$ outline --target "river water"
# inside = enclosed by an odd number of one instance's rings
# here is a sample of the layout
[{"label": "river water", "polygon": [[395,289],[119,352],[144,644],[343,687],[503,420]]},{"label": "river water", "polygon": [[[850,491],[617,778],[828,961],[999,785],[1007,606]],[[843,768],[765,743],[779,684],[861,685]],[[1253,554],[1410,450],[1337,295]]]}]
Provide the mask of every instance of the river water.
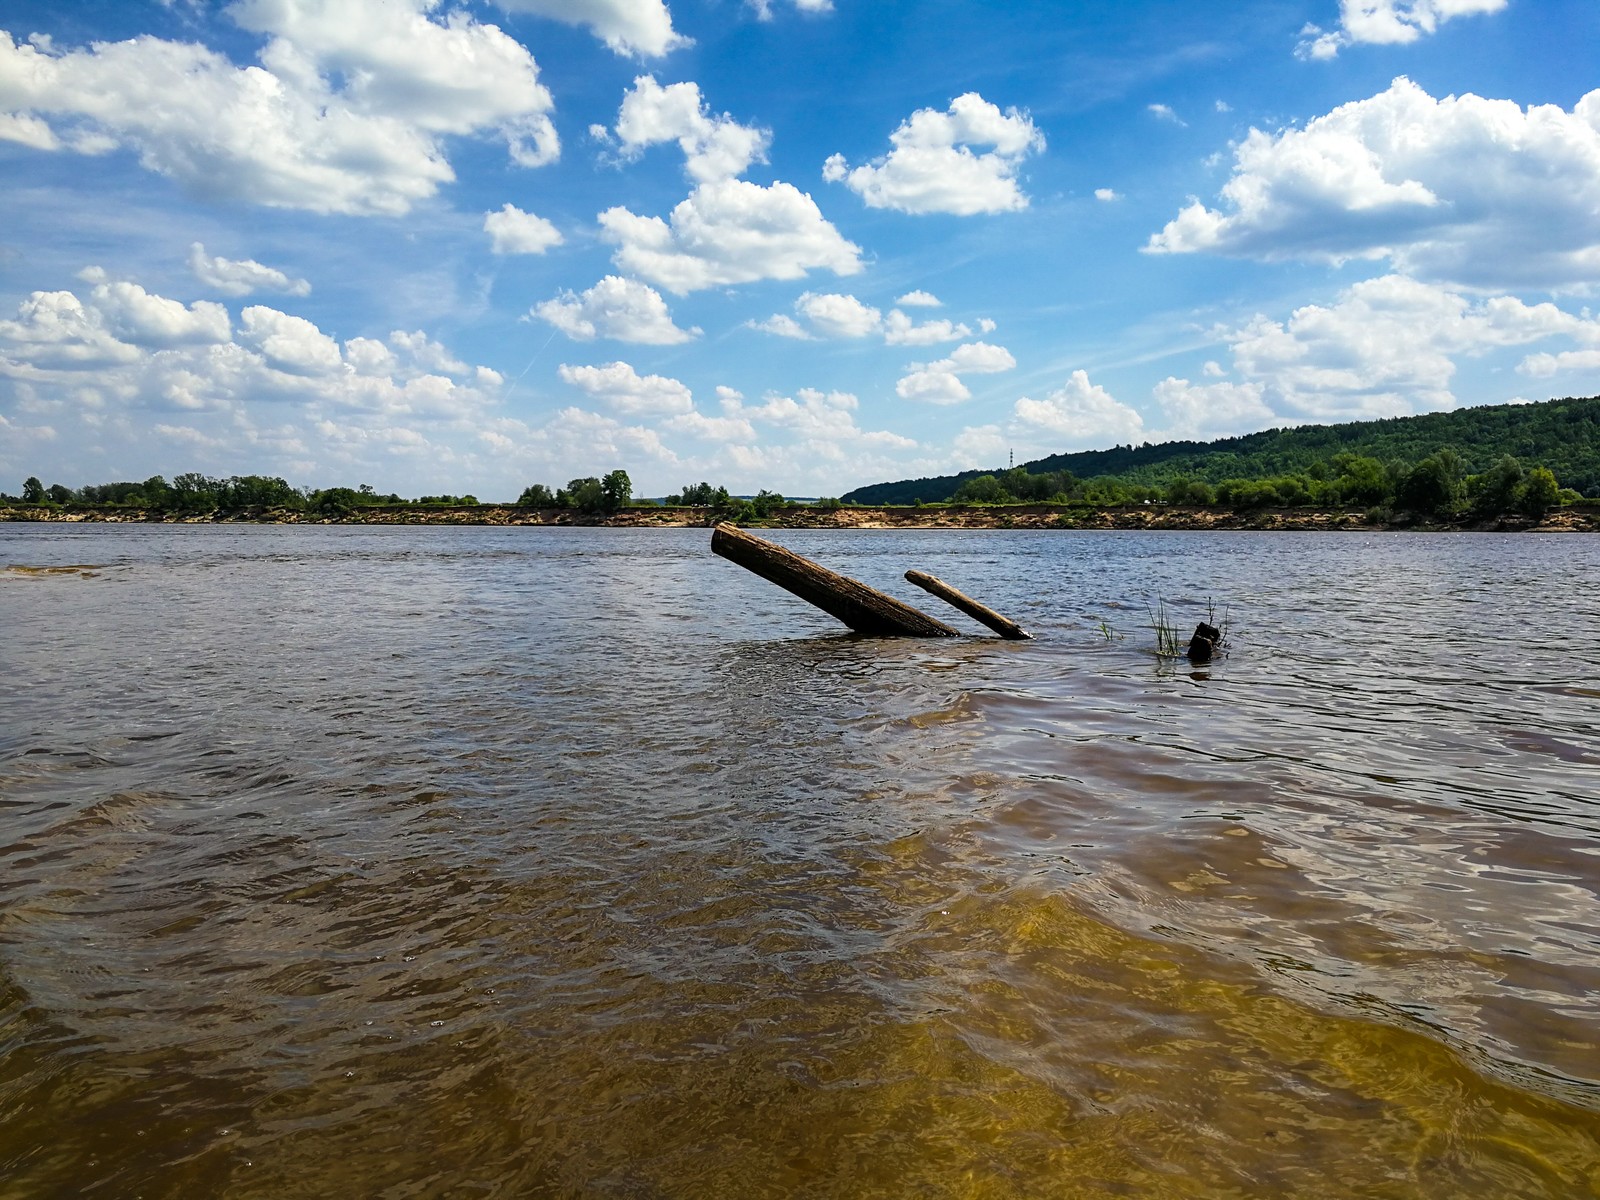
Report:
[{"label": "river water", "polygon": [[[864,639],[709,551],[707,530],[0,525],[0,1197],[1247,1197],[1571,1197],[1600,1195],[1600,541],[1585,536],[858,531],[774,533],[787,546],[934,612],[939,603],[899,579],[923,568],[1023,622],[1037,640],[1007,644],[945,610],[972,637],[937,641]],[[1189,627],[1226,605],[1232,652],[1207,669],[1156,657],[1147,604]]]}]

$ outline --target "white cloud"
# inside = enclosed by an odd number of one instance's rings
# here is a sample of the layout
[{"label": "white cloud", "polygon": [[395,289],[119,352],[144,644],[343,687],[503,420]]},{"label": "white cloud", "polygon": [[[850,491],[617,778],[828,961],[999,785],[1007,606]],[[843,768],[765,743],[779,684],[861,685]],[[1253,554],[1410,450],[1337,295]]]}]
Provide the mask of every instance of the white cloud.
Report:
[{"label": "white cloud", "polygon": [[678,380],[656,375],[640,376],[630,364],[619,361],[601,366],[570,366],[563,363],[557,370],[560,378],[595,399],[604,401],[627,416],[663,416],[687,414],[693,411],[692,396],[689,388]]},{"label": "white cloud", "polygon": [[882,316],[879,310],[862,302],[852,295],[835,293],[823,294],[806,292],[796,301],[795,308],[810,324],[813,330],[822,336],[833,338],[861,338],[877,333],[882,325]]},{"label": "white cloud", "polygon": [[911,291],[900,297],[895,301],[896,305],[903,307],[942,307],[942,302],[935,296],[921,289]]},{"label": "white cloud", "polygon": [[947,358],[924,364],[913,364],[896,385],[896,394],[902,399],[942,405],[957,403],[970,398],[971,392],[961,380],[961,375],[998,373],[1015,368],[1015,359],[1006,348],[982,342],[974,342],[957,347]]},{"label": "white cloud", "polygon": [[1193,385],[1186,379],[1168,377],[1156,385],[1153,394],[1167,421],[1163,434],[1166,439],[1208,440],[1258,430],[1273,425],[1275,413],[1263,400],[1264,385],[1258,382],[1243,383],[1223,382],[1206,385]]},{"label": "white cloud", "polygon": [[0,140],[15,142],[36,150],[53,151],[62,148],[59,140],[46,122],[36,117],[17,114],[0,113]]},{"label": "white cloud", "polygon": [[300,297],[311,294],[311,284],[305,279],[292,279],[283,272],[252,260],[234,260],[219,256],[208,256],[202,243],[196,242],[191,245],[189,266],[196,278],[224,295],[242,297],[258,291],[265,291]]},{"label": "white cloud", "polygon": [[854,394],[837,391],[825,392],[815,389],[800,389],[795,396],[767,395],[762,404],[752,406],[733,396],[723,395],[723,404],[726,416],[765,423],[785,429],[798,436],[805,451],[837,458],[839,444],[850,443],[888,449],[908,449],[917,446],[914,440],[886,431],[866,431],[857,426],[854,415],[860,405]]},{"label": "white cloud", "polygon": [[[793,0],[795,8],[802,13],[819,14],[833,12],[832,0]],[[747,6],[755,12],[759,20],[768,21],[773,19],[773,0],[745,0]]]},{"label": "white cloud", "polygon": [[1340,0],[1340,29],[1328,32],[1309,24],[1302,32],[1302,40],[1296,48],[1297,57],[1313,59],[1328,59],[1336,56],[1341,48],[1354,44],[1400,45],[1412,43],[1422,36],[1433,34],[1441,23],[1461,16],[1489,14],[1503,10],[1509,0]]},{"label": "white cloud", "polygon": [[1102,386],[1091,383],[1085,371],[1074,370],[1062,388],[1050,393],[1041,401],[1023,397],[1015,402],[1014,411],[1018,421],[1066,439],[1068,444],[1062,449],[1076,449],[1135,440],[1144,432],[1144,421],[1136,410],[1118,401]]},{"label": "white cloud", "polygon": [[[887,344],[921,346],[956,340],[970,336],[972,331],[965,323],[955,323],[943,318],[924,322],[919,324],[899,309],[892,309],[886,317],[884,327],[885,340]],[[989,321],[988,326],[991,331],[994,324]]]},{"label": "white cloud", "polygon": [[1234,175],[1222,190],[1223,206],[1215,210],[1193,201],[1144,247],[1154,253],[1208,252],[1269,260],[1389,259],[1397,269],[1420,278],[1490,289],[1583,287],[1600,277],[1600,90],[1585,95],[1569,113],[1554,105],[1529,107],[1467,95],[1435,100],[1403,77],[1384,92],[1275,135],[1253,130],[1235,149]]},{"label": "white cloud", "polygon": [[310,321],[263,306],[250,306],[241,311],[240,340],[258,350],[270,366],[288,374],[314,376],[338,371],[343,363],[338,344]]},{"label": "white cloud", "polygon": [[1235,369],[1250,384],[1263,386],[1262,397],[1275,413],[1299,420],[1327,421],[1378,418],[1454,407],[1456,400],[1450,389],[1457,357],[1482,355],[1496,348],[1521,346],[1560,336],[1587,346],[1600,345],[1600,320],[1570,315],[1549,302],[1530,306],[1510,295],[1474,300],[1462,294],[1401,276],[1389,276],[1352,285],[1330,306],[1308,305],[1298,309],[1283,323],[1259,315],[1240,329],[1218,331],[1230,343]]},{"label": "white cloud", "polygon": [[[945,113],[932,109],[917,110],[889,136],[893,147],[887,156],[851,169],[840,153],[828,158],[822,176],[830,182],[843,182],[870,206],[912,213],[948,213],[962,216],[1024,209],[1029,201],[1017,184],[1016,173],[1028,154],[1043,151],[1046,141],[1027,115],[1014,107],[1003,111],[974,92],[955,98]],[[974,147],[993,147],[976,153]]]},{"label": "white cloud", "polygon": [[[972,335],[969,325],[941,319],[918,323],[897,307],[886,314],[848,294],[806,292],[795,302],[795,310],[805,323],[783,314],[776,314],[766,320],[748,322],[750,327],[780,336],[801,340],[822,338],[841,339],[861,338],[881,333],[886,344],[922,346],[957,340]],[[992,322],[986,322],[988,330],[994,327]]]},{"label": "white cloud", "polygon": [[793,318],[784,314],[775,314],[764,320],[747,322],[750,328],[775,335],[796,340],[814,340],[813,335]]},{"label": "white cloud", "polygon": [[563,243],[564,238],[552,223],[543,218],[506,203],[501,210],[485,213],[483,230],[490,235],[492,252],[497,255],[526,254],[542,255],[552,247]]},{"label": "white cloud", "polygon": [[913,366],[896,384],[896,395],[905,400],[942,405],[956,404],[971,398],[971,392],[954,372],[931,365],[927,366]]},{"label": "white cloud", "polygon": [[617,53],[645,57],[659,57],[673,50],[693,44],[691,39],[679,35],[673,30],[670,13],[664,0],[494,0],[497,6],[508,12],[524,12],[590,28],[611,49]]},{"label": "white cloud", "polygon": [[1163,103],[1152,103],[1147,106],[1147,111],[1158,118],[1184,127],[1188,125],[1176,113],[1171,107]]},{"label": "white cloud", "polygon": [[722,417],[708,416],[697,411],[670,416],[663,424],[666,428],[703,441],[747,444],[757,441],[756,429],[748,420],[740,417]]},{"label": "white cloud", "polygon": [[663,88],[650,74],[637,77],[622,101],[615,132],[624,156],[635,157],[649,146],[675,141],[685,155],[686,172],[699,183],[730,179],[742,174],[754,162],[765,162],[771,132],[758,128],[741,125],[728,114],[713,115],[703,100],[697,84],[690,82],[675,83]]},{"label": "white cloud", "polygon": [[1105,187],[1095,189],[1094,194],[1095,198],[1102,202],[1114,202],[1123,198],[1113,189]]},{"label": "white cloud", "polygon": [[232,330],[227,310],[220,304],[200,300],[186,307],[181,302],[150,294],[137,284],[124,281],[101,281],[96,283],[91,294],[91,302],[101,315],[106,328],[121,341],[135,346],[151,348],[222,343],[231,340]]},{"label": "white cloud", "polygon": [[437,0],[240,0],[226,10],[242,28],[267,38],[258,66],[241,68],[207,47],[146,37],[61,52],[46,38],[19,45],[0,30],[0,112],[39,149],[48,148],[39,124],[48,125],[54,145],[81,153],[103,153],[121,146],[133,148],[146,168],[168,176],[199,195],[328,213],[400,215],[453,178],[441,138],[493,131],[506,140],[512,159],[525,166],[548,162],[559,153],[549,95],[527,50],[501,31],[458,12],[438,21],[429,16]]},{"label": "white cloud", "polygon": [[120,341],[108,329],[99,309],[85,306],[77,296],[68,291],[34,292],[20,306],[15,320],[0,321],[0,374],[35,376],[42,372],[60,369],[74,370],[91,369],[138,361],[143,356],[138,348]]},{"label": "white cloud", "polygon": [[662,296],[648,285],[611,274],[580,295],[567,291],[534,307],[532,313],[575,340],[591,340],[598,336],[632,343],[662,345],[680,344],[700,335],[700,329],[685,330],[676,326]]},{"label": "white cloud", "polygon": [[[468,366],[422,332],[395,332],[386,344],[369,338],[353,338],[343,349],[311,322],[260,305],[245,309],[231,337],[225,309],[203,302],[187,306],[91,271],[83,274],[92,287],[82,299],[70,292],[37,293],[20,306],[15,319],[0,322],[0,391],[16,400],[16,410],[36,417],[26,436],[41,436],[42,419],[73,428],[73,463],[144,461],[152,473],[181,444],[196,467],[243,473],[330,471],[395,455],[426,459],[430,469],[448,467],[452,451],[437,435],[479,422],[498,398],[504,383],[492,369]],[[112,326],[138,344],[113,337]]]},{"label": "white cloud", "polygon": [[770,279],[797,279],[814,269],[828,269],[841,276],[861,271],[860,248],[845,240],[821,214],[812,198],[786,182],[764,187],[745,181],[731,179],[702,184],[672,210],[670,222],[635,214],[619,205],[599,214],[603,237],[618,247],[613,259],[621,269],[652,281],[679,295],[710,287]]},{"label": "white cloud", "polygon": [[1564,351],[1556,354],[1540,353],[1528,356],[1518,367],[1518,371],[1535,378],[1547,378],[1560,373],[1575,371],[1584,371],[1588,372],[1600,370],[1600,350]]}]

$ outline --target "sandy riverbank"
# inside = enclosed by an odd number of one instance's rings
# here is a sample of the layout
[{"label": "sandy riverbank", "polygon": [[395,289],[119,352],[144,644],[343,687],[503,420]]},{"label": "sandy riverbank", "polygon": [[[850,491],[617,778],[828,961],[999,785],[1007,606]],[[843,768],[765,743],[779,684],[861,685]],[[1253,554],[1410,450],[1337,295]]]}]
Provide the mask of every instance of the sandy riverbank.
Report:
[{"label": "sandy riverbank", "polygon": [[[1600,532],[1600,504],[1584,504],[1552,511],[1540,520],[1512,516],[1488,522],[1444,523],[1369,520],[1365,513],[1354,510],[1297,508],[1238,511],[1212,508],[1147,505],[1103,508],[1039,506],[947,506],[819,509],[796,505],[752,525],[757,528],[1026,529],[1334,531],[1406,530]],[[532,509],[488,504],[474,506],[429,508],[377,506],[331,517],[279,508],[181,514],[119,508],[0,507],[0,520],[99,523],[189,523],[601,526],[631,528],[666,527],[710,527],[716,519],[709,509],[636,507],[605,517],[558,509]]]}]

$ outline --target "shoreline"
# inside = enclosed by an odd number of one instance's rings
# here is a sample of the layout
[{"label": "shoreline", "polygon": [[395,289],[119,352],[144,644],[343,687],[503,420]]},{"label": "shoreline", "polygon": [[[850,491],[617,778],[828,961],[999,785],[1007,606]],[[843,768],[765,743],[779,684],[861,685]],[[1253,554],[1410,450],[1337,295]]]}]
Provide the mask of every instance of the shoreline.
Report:
[{"label": "shoreline", "polygon": [[[1004,506],[846,507],[832,510],[795,506],[741,527],[777,529],[980,529],[1343,532],[1600,532],[1600,503],[1586,503],[1552,510],[1541,519],[1519,516],[1449,522],[1396,519],[1369,521],[1365,512],[1323,508],[1272,508],[1241,510],[1161,505],[1106,507],[1031,505]],[[20,505],[0,507],[0,522],[191,524],[441,525],[643,528],[709,528],[721,518],[704,508],[629,507],[609,516],[558,509],[527,509],[512,505],[482,505],[429,508],[376,506],[331,516],[278,508],[182,513],[116,508],[44,508]]]}]

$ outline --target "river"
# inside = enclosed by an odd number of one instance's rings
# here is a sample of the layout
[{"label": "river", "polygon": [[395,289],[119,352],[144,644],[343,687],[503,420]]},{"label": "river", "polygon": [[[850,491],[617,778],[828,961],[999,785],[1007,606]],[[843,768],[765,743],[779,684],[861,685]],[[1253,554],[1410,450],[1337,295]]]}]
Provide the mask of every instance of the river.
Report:
[{"label": "river", "polygon": [[[1600,541],[1583,535],[789,531],[773,539],[971,631],[960,640],[868,640],[709,552],[707,530],[2,525],[0,537],[0,1197],[1173,1197],[1571,1197],[1600,1195]],[[1157,657],[1148,609],[1160,603],[1186,634],[1210,604],[1229,622],[1230,652],[1206,668]],[[1035,641],[1004,643],[899,579],[908,567],[929,571],[1030,627]]]}]

